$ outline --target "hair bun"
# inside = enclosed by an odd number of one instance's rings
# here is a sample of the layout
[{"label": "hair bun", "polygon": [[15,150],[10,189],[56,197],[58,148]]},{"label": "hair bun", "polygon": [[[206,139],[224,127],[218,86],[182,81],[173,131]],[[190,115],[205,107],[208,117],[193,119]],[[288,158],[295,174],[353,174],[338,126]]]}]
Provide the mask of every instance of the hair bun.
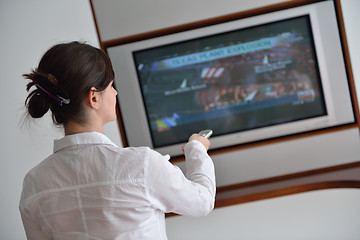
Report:
[{"label": "hair bun", "polygon": [[49,109],[51,104],[49,102],[43,95],[39,94],[37,90],[33,90],[29,95],[26,100],[26,102],[25,104],[28,110],[28,113],[34,118],[40,118],[46,114],[46,111],[47,113]]},{"label": "hair bun", "polygon": [[[28,109],[28,113],[34,118],[40,118],[46,114],[50,108],[53,100],[46,94],[37,88],[30,92],[25,101],[25,105]],[[37,71],[32,71],[32,73],[23,75],[25,78],[31,80],[27,85],[26,90],[29,91],[32,87],[36,85],[40,85],[45,87],[51,91],[55,90],[57,83],[57,79],[53,75],[41,73]]]}]

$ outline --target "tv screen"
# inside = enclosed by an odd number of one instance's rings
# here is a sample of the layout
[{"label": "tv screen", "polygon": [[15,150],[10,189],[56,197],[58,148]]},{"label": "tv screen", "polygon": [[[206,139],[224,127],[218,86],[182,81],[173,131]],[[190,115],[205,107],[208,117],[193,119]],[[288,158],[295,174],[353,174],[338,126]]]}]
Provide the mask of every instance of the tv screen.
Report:
[{"label": "tv screen", "polygon": [[217,136],[312,118],[327,115],[317,61],[309,15],[298,17],[235,30],[141,50],[133,52],[134,60],[148,123],[154,147],[161,147],[186,141],[190,133],[205,129],[212,129]]},{"label": "tv screen", "polygon": [[165,32],[160,36],[149,36],[145,39],[135,37],[131,41],[107,48],[116,73],[115,84],[117,89],[123,134],[126,140],[125,146],[148,146],[164,154],[175,156],[182,155],[181,147],[186,143],[189,136],[204,129],[212,129],[214,133],[211,137],[211,150],[245,144],[354,123],[354,114],[337,22],[333,1],[324,1],[218,23],[209,21],[207,26],[188,28],[179,28],[177,32]]}]

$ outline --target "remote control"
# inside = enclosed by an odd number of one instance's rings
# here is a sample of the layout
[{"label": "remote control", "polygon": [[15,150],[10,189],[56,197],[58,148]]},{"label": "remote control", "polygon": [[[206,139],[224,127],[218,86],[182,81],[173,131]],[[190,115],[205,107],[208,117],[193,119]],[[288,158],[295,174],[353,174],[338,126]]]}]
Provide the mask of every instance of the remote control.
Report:
[{"label": "remote control", "polygon": [[210,129],[206,129],[208,130],[203,130],[198,133],[199,135],[204,137],[208,139],[209,139],[209,138],[213,133],[214,132]]}]

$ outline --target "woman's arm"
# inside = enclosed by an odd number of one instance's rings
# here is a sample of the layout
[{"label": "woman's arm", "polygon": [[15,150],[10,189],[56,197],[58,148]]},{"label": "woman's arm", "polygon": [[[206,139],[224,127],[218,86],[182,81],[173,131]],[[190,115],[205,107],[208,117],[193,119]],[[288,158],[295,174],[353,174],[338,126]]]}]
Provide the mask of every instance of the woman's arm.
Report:
[{"label": "woman's arm", "polygon": [[184,175],[181,169],[169,162],[169,156],[164,156],[154,151],[150,152],[147,181],[148,193],[149,198],[153,205],[164,212],[172,212],[183,215],[192,216],[204,216],[210,213],[214,206],[216,188],[215,181],[215,175],[213,162],[207,153],[207,149],[210,144],[207,139],[195,134],[190,137],[189,141],[185,146],[184,151],[186,159],[186,174]]}]

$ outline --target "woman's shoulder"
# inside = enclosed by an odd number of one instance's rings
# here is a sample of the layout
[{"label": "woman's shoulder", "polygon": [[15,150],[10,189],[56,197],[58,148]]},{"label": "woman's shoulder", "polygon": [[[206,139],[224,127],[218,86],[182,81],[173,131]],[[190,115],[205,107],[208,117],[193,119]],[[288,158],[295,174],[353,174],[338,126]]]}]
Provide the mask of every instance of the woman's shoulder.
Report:
[{"label": "woman's shoulder", "polygon": [[138,147],[129,147],[119,148],[119,152],[133,155],[144,155],[149,154],[152,150],[150,147],[142,146]]},{"label": "woman's shoulder", "polygon": [[156,159],[160,159],[169,160],[170,157],[167,155],[163,155],[160,153],[154,150],[149,147],[145,146],[142,146],[138,147],[127,147],[120,150],[122,156],[124,153],[127,157],[132,158],[136,158],[133,160],[137,159],[139,161],[150,161]]}]

